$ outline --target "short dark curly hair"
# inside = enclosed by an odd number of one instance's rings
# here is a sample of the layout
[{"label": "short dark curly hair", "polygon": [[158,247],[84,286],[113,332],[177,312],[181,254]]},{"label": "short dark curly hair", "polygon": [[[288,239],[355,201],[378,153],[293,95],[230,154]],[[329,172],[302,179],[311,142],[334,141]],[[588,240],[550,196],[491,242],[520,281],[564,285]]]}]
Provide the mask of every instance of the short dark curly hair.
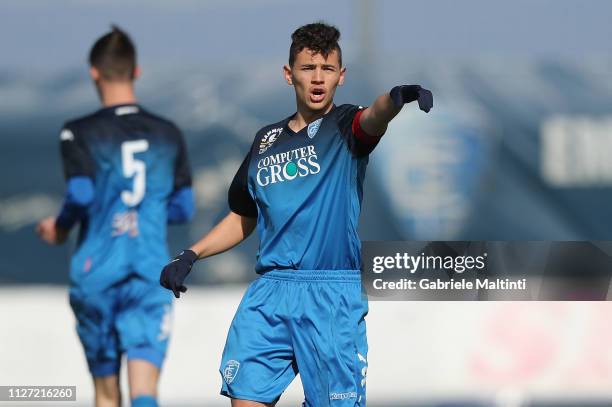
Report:
[{"label": "short dark curly hair", "polygon": [[289,65],[293,66],[297,54],[306,48],[320,54],[326,58],[333,50],[337,50],[339,59],[340,66],[342,66],[342,53],[338,42],[340,38],[340,32],[336,27],[320,21],[299,27],[291,36],[292,40],[289,56]]}]

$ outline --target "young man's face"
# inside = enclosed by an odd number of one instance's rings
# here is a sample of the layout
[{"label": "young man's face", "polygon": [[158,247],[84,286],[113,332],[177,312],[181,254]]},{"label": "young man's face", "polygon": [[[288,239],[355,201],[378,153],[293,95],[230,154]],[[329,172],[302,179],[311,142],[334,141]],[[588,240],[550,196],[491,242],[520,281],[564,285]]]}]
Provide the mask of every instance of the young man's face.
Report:
[{"label": "young man's face", "polygon": [[337,50],[332,51],[326,58],[319,53],[313,53],[311,49],[305,48],[296,55],[293,66],[290,67],[286,65],[284,68],[286,81],[290,84],[294,86],[298,105],[298,109],[306,109],[311,113],[325,112],[331,107],[336,87],[344,83],[345,68],[340,67],[339,56]]}]

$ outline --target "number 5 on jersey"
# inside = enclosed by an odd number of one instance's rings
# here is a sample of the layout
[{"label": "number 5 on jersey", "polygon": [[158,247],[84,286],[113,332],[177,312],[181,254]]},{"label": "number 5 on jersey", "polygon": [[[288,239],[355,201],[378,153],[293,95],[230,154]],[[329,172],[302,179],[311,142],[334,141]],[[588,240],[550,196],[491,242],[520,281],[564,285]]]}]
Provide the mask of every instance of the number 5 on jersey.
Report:
[{"label": "number 5 on jersey", "polygon": [[138,205],[144,197],[146,186],[146,165],[144,161],[135,158],[135,154],[147,151],[149,147],[148,140],[136,140],[122,143],[121,147],[122,159],[122,165],[123,175],[127,178],[133,177],[133,186],[132,190],[124,190],[121,194],[121,199],[127,206],[132,207]]}]

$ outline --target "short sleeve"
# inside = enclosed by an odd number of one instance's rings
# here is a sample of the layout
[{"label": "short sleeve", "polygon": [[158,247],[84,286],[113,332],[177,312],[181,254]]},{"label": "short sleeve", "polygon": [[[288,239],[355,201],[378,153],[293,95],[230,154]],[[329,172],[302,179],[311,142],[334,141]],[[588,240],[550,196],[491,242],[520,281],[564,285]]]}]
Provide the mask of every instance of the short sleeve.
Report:
[{"label": "short sleeve", "polygon": [[346,104],[337,107],[336,120],[341,134],[347,143],[348,148],[355,156],[359,157],[368,156],[374,149],[381,138],[370,136],[363,131],[359,122],[360,117],[365,108],[361,106]]},{"label": "short sleeve", "polygon": [[175,164],[174,183],[173,188],[175,192],[181,189],[192,185],[192,177],[189,159],[185,140],[180,130],[176,129],[177,134],[178,152]]},{"label": "short sleeve", "polygon": [[95,163],[86,144],[84,143],[83,138],[78,135],[74,129],[66,125],[62,130],[60,134],[60,148],[65,178],[68,179],[78,176],[85,176],[93,179],[95,175]]},{"label": "short sleeve", "polygon": [[243,161],[234,178],[229,189],[228,196],[228,201],[230,209],[235,213],[239,215],[253,218],[257,217],[258,212],[256,204],[248,189],[248,170],[251,156],[251,152],[249,152]]}]

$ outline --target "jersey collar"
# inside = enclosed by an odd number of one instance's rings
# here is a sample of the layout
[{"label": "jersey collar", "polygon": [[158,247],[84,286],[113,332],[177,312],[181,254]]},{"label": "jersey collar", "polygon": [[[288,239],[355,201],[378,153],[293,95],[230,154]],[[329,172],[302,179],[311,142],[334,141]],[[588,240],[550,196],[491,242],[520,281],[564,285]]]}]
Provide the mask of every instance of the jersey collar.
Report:
[{"label": "jersey collar", "polygon": [[121,116],[138,113],[143,110],[139,104],[135,103],[129,103],[127,104],[119,104],[105,107],[101,108],[98,112],[104,114],[112,114],[116,116]]},{"label": "jersey collar", "polygon": [[301,133],[307,130],[309,125],[314,122],[318,120],[322,120],[332,113],[336,108],[336,104],[332,104],[332,108],[325,114],[318,119],[317,119],[312,122],[306,124],[303,128],[296,132],[291,129],[288,124],[291,119],[298,113],[296,112],[294,113],[285,119],[282,126],[283,128],[283,132],[285,132],[289,135],[293,136]]}]

